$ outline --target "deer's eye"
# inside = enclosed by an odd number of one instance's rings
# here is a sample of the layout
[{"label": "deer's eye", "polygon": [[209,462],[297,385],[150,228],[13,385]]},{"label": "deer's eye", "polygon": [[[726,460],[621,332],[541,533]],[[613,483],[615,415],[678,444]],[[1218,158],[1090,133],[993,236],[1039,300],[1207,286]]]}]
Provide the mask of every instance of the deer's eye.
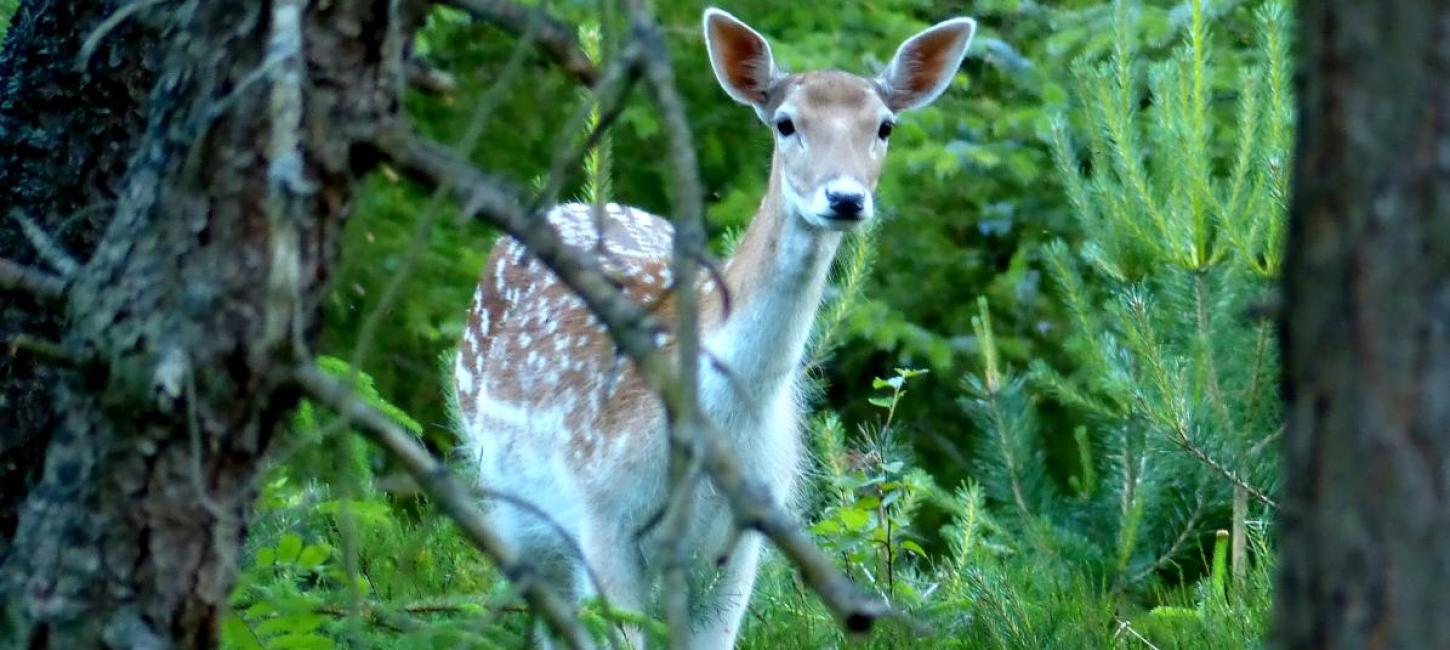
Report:
[{"label": "deer's eye", "polygon": [[779,134],[784,137],[787,137],[794,134],[796,130],[794,123],[790,118],[782,117],[776,121],[775,127]]},{"label": "deer's eye", "polygon": [[883,140],[885,140],[889,138],[894,128],[894,123],[890,120],[884,120],[879,127],[878,132],[878,137]]}]

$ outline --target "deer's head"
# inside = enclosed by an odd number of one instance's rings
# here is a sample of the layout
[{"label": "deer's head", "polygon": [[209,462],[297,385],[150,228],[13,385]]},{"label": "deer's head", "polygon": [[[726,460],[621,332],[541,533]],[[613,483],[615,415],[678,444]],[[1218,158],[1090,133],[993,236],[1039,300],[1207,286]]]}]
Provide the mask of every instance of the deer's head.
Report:
[{"label": "deer's head", "polygon": [[833,70],[788,74],[778,69],[766,38],[729,13],[712,7],[704,13],[704,30],[711,63],[719,83],[732,98],[751,107],[775,135],[775,151],[773,163],[780,177],[786,210],[814,227],[833,230],[849,230],[870,221],[874,213],[874,192],[897,114],[929,104],[946,89],[958,68],[976,28],[970,17],[943,21],[905,40],[879,77],[868,78]]}]

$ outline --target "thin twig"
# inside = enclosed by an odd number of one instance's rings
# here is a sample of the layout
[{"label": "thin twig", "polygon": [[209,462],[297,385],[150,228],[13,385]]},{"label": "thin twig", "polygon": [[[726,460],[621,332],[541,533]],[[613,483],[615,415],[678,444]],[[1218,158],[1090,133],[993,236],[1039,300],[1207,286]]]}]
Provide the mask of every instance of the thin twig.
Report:
[{"label": "thin twig", "polygon": [[[671,647],[688,648],[690,642],[689,589],[686,542],[705,454],[700,451],[706,420],[699,406],[700,329],[697,282],[698,261],[706,241],[702,220],[703,212],[698,166],[685,113],[674,79],[674,73],[658,29],[642,1],[626,2],[630,14],[632,39],[642,50],[641,62],[649,87],[663,118],[673,182],[673,277],[675,290],[678,397],[667,405],[670,427],[670,468],[671,492],[663,523],[664,588]],[[722,294],[728,291],[722,283]]]},{"label": "thin twig", "polygon": [[22,352],[55,365],[66,367],[79,367],[84,364],[79,359],[61,344],[56,342],[38,338],[27,334],[17,334],[8,338],[4,344],[5,351],[12,357],[17,356]]},{"label": "thin twig", "polygon": [[[537,518],[566,544],[571,552],[583,567],[586,575],[596,593],[604,618],[613,620],[615,610],[604,589],[604,584],[597,571],[589,562],[583,548],[578,541],[562,524],[536,503],[519,496],[485,488],[479,487],[475,490],[485,497],[507,503]],[[615,647],[623,647],[619,641],[610,639]]]},{"label": "thin twig", "polygon": [[1185,437],[1175,435],[1174,440],[1179,446],[1201,462],[1222,476],[1234,485],[1242,489],[1256,500],[1272,508],[1277,509],[1277,503],[1270,497],[1240,477],[1234,472],[1210,456],[1202,449]]},{"label": "thin twig", "polygon": [[1205,506],[1204,502],[1200,499],[1196,505],[1194,512],[1169,547],[1152,565],[1141,570],[1129,578],[1129,583],[1137,583],[1172,562],[1173,558],[1188,540],[1197,530],[1197,524]]},{"label": "thin twig", "polygon": [[1160,650],[1159,648],[1133,628],[1128,620],[1123,619],[1119,619],[1119,625],[1117,630],[1114,635],[1115,638],[1120,637],[1125,631],[1137,640],[1141,642],[1151,650]]},{"label": "thin twig", "polygon": [[48,300],[61,300],[66,292],[66,281],[60,277],[0,257],[0,290],[28,293],[37,298]]},{"label": "thin twig", "polygon": [[74,257],[63,249],[45,229],[25,214],[23,210],[18,208],[11,211],[11,217],[18,222],[23,233],[41,258],[62,276],[68,278],[74,276],[79,266]]},{"label": "thin twig", "polygon": [[[577,166],[601,141],[609,128],[623,111],[626,100],[638,76],[642,54],[637,48],[628,48],[608,69],[597,85],[589,100],[578,107],[562,129],[565,144],[557,148],[546,177],[546,185],[530,206],[531,213],[554,205],[564,184],[567,171]],[[587,136],[570,147],[571,138],[590,123],[591,113],[597,116]]]},{"label": "thin twig", "polygon": [[539,22],[538,42],[542,49],[562,67],[584,85],[593,87],[598,77],[598,72],[580,45],[572,28],[545,13],[542,9],[527,7],[505,0],[441,0],[446,4],[465,12],[480,20],[492,23],[515,33],[523,33],[533,19]]},{"label": "thin twig", "polygon": [[349,387],[314,367],[303,367],[296,371],[294,378],[310,397],[333,410],[356,426],[359,432],[381,447],[410,474],[419,485],[460,528],[471,543],[493,560],[505,577],[515,584],[527,602],[571,648],[579,649],[595,647],[570,605],[534,574],[534,568],[511,547],[488,525],[485,515],[473,502],[469,490],[405,430],[391,419],[359,399]]},{"label": "thin twig", "polygon": [[449,96],[458,90],[458,82],[456,77],[450,73],[439,69],[418,58],[411,58],[406,65],[406,73],[408,85],[435,96]]},{"label": "thin twig", "polygon": [[133,15],[152,6],[159,4],[165,0],[134,0],[110,15],[92,31],[83,44],[78,55],[76,66],[78,70],[84,70],[88,65],[89,60],[103,39],[122,23]]},{"label": "thin twig", "polygon": [[[364,320],[349,360],[350,365],[357,371],[364,366],[377,331],[401,295],[416,266],[426,251],[440,207],[450,188],[440,184],[432,194],[414,231],[412,240],[404,253],[402,264],[391,274],[379,298]],[[455,155],[465,159],[473,155],[475,148],[493,119],[493,115],[523,70],[523,65],[534,44],[537,30],[537,19],[533,19],[525,29],[506,62],[485,94],[475,105],[466,128],[453,149]]]}]

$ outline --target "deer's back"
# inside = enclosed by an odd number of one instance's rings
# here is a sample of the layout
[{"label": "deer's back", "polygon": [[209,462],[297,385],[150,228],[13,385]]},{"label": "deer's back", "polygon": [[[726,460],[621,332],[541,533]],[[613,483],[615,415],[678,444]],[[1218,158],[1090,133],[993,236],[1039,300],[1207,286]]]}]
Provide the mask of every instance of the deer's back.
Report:
[{"label": "deer's back", "polygon": [[[510,469],[540,462],[563,463],[569,472],[590,475],[592,467],[628,465],[656,437],[649,434],[662,425],[662,411],[626,358],[619,357],[607,333],[582,300],[512,238],[502,238],[494,248],[474,294],[454,369],[456,398],[468,452],[475,454],[485,476],[507,474]],[[632,300],[647,306],[663,299],[671,278],[669,268],[672,226],[660,217],[630,207],[608,204],[597,223],[589,205],[564,203],[547,214],[566,245],[596,258]]]}]

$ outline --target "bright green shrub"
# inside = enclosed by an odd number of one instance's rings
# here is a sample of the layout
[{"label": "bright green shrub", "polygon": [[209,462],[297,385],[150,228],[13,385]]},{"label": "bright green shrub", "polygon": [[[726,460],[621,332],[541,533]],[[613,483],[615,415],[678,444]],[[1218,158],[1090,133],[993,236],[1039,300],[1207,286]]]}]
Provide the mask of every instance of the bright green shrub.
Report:
[{"label": "bright green shrub", "polygon": [[[986,602],[1042,606],[1035,591],[1049,585],[1054,598],[1080,589],[1144,608],[1197,592],[1195,608],[1156,609],[1144,619],[1152,634],[1225,648],[1257,637],[1267,603],[1268,531],[1257,523],[1271,517],[1277,465],[1273,440],[1280,426],[1276,383],[1278,359],[1272,323],[1260,313],[1280,261],[1291,109],[1288,87],[1287,11],[1276,2],[1258,10],[1257,60],[1244,67],[1236,84],[1223,85],[1202,2],[1189,2],[1186,41],[1166,60],[1145,65],[1136,58],[1131,32],[1132,4],[1119,1],[1114,51],[1106,63],[1081,62],[1074,70],[1079,89],[1082,153],[1074,148],[1067,118],[1057,120],[1052,133],[1055,158],[1084,237],[1078,243],[1052,242],[1043,257],[1071,321],[1062,363],[1035,362],[1024,376],[998,362],[985,303],[977,325],[984,369],[965,383],[964,407],[980,430],[978,480],[995,521],[1007,556],[966,568],[987,577],[971,591]],[[1222,581],[1194,582],[1211,570],[1207,558],[1218,530],[1236,529],[1258,542],[1254,565],[1223,599]],[[1050,431],[1036,425],[1034,416],[1043,398],[1061,403],[1082,416],[1081,429]],[[1077,462],[1064,486],[1047,472],[1042,450],[1055,442],[1075,445]],[[1000,621],[980,624],[990,639],[1011,638],[1003,647],[1043,647],[1058,637],[999,627]],[[1215,619],[1235,632],[1206,635],[1184,631]],[[1101,615],[1129,630],[1136,624],[1111,607]],[[1247,503],[1246,517],[1231,515],[1235,496]],[[1214,100],[1226,92],[1237,95],[1230,109]],[[1212,613],[1197,606],[1213,602]]]}]

